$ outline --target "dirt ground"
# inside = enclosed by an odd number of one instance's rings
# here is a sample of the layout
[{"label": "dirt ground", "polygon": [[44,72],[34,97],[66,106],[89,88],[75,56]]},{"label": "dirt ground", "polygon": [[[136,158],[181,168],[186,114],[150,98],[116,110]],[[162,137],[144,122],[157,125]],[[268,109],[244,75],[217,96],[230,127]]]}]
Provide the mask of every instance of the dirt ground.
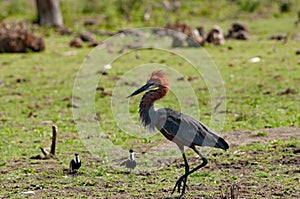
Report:
[{"label": "dirt ground", "polygon": [[[288,139],[291,137],[296,137],[299,141],[300,137],[300,128],[298,127],[281,127],[277,128],[270,128],[257,130],[253,131],[245,130],[241,130],[226,132],[222,133],[222,137],[223,135],[229,142],[231,147],[247,145],[248,144],[255,142],[265,143],[276,139],[284,139],[282,140]],[[261,132],[261,137],[260,135]]]},{"label": "dirt ground", "polygon": [[[285,147],[269,144],[270,149],[251,149],[242,147],[252,143],[266,143],[270,141],[280,140],[300,139],[300,128],[296,127],[280,127],[250,131],[244,130],[238,131],[224,132],[222,135],[229,143],[231,147],[230,153],[223,153],[218,150],[210,155],[209,160],[209,164],[203,168],[199,174],[220,172],[223,177],[220,187],[214,187],[210,186],[209,178],[203,177],[191,176],[187,193],[187,198],[198,198],[228,199],[269,198],[298,198],[300,191],[299,187],[295,186],[295,180],[299,186],[300,180],[299,170],[300,162],[300,148],[293,146],[289,146]],[[156,194],[152,194],[140,192],[143,197],[136,197],[132,195],[131,191],[138,189],[130,184],[125,180],[115,181],[100,180],[102,179],[88,181],[88,185],[72,187],[65,186],[63,190],[52,185],[41,188],[35,186],[44,178],[38,175],[32,175],[28,186],[28,190],[35,190],[34,198],[44,197],[45,192],[49,193],[51,198],[70,198],[70,194],[75,197],[77,193],[84,194],[89,198],[95,198],[99,197],[96,193],[107,193],[108,198],[165,198],[162,196],[171,196],[169,188],[161,188],[161,186],[156,186],[154,182],[156,178],[163,179],[161,183],[168,185],[175,183],[176,176],[169,177],[158,173],[162,171],[155,171],[151,172],[135,172],[136,178],[143,178],[148,187],[153,185],[156,190]],[[56,179],[56,175],[64,175],[62,171],[56,170],[62,166],[60,162],[56,160],[47,160],[49,161],[31,162],[31,167],[34,167],[36,173],[43,173],[46,166],[49,175]],[[21,197],[20,192],[24,189],[23,185],[17,183],[18,179],[11,179],[9,178],[0,183],[0,187],[5,188],[6,191],[17,194]],[[18,161],[14,160],[8,164],[12,165],[9,169],[1,171],[1,175],[9,175],[14,169],[21,168],[27,162],[26,158]],[[184,166],[182,158],[179,158],[166,167],[180,169],[180,173]],[[188,157],[190,165],[194,166],[202,161],[196,156]],[[86,158],[85,166],[91,168],[95,166],[93,162],[98,161],[91,156],[88,162]],[[85,176],[90,175],[84,172],[79,174],[78,180]],[[274,180],[273,176],[277,175],[286,179]],[[112,175],[116,175],[122,177],[126,174],[112,172]],[[4,193],[3,198],[10,198],[10,195]],[[233,176],[237,179],[233,179],[227,176]],[[217,158],[222,157],[222,162]],[[200,180],[195,183],[195,178]],[[269,174],[273,178],[268,178]],[[65,176],[67,180],[70,177]]]}]

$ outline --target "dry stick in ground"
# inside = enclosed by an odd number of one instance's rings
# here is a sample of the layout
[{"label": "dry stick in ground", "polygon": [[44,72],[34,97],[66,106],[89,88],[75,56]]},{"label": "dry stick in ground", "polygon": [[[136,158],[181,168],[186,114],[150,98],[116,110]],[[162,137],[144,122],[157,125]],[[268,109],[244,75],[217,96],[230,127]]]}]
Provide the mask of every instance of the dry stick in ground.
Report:
[{"label": "dry stick in ground", "polygon": [[233,185],[228,185],[225,190],[225,194],[223,191],[222,187],[220,187],[220,191],[221,191],[220,199],[238,199],[239,197],[239,186],[236,184],[231,184]]},{"label": "dry stick in ground", "polygon": [[48,152],[45,148],[41,147],[40,148],[42,152],[45,157],[48,155]]},{"label": "dry stick in ground", "polygon": [[52,141],[50,151],[50,153],[48,149],[47,151],[47,148],[41,147],[40,148],[44,156],[43,158],[41,155],[34,156],[30,158],[33,159],[47,159],[54,158],[55,156],[56,143],[57,135],[57,126],[53,125],[52,128]]},{"label": "dry stick in ground", "polygon": [[51,146],[50,155],[54,157],[55,155],[56,142],[57,134],[57,126],[53,125],[52,128],[52,142]]}]

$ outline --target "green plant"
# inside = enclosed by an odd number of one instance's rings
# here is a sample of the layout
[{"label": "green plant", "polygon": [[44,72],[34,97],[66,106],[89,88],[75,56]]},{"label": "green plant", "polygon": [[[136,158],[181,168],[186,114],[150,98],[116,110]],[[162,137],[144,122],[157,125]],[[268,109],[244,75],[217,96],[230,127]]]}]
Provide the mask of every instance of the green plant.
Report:
[{"label": "green plant", "polygon": [[283,13],[291,11],[292,6],[293,6],[291,1],[287,0],[281,0],[279,3],[279,8],[281,13]]},{"label": "green plant", "polygon": [[260,1],[258,0],[237,0],[237,3],[242,11],[250,12],[254,12],[259,6],[260,5]]}]

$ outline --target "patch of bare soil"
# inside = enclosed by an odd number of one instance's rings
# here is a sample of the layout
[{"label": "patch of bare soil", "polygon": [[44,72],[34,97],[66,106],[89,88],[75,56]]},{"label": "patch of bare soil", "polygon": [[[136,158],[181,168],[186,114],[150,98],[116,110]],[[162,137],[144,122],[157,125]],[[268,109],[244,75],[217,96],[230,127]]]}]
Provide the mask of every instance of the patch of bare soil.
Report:
[{"label": "patch of bare soil", "polygon": [[[209,176],[202,176],[191,175],[188,183],[187,198],[199,198],[234,199],[229,195],[233,193],[238,199],[248,198],[298,198],[299,188],[295,187],[295,181],[300,182],[299,174],[300,156],[299,158],[300,149],[292,146],[284,147],[280,147],[271,144],[267,150],[240,150],[234,146],[242,146],[256,142],[265,143],[272,140],[281,139],[289,139],[292,137],[300,138],[300,127],[282,127],[278,128],[261,129],[253,131],[245,130],[239,130],[221,133],[222,135],[229,143],[231,148],[228,153],[220,150],[215,150],[208,159],[208,164],[203,168],[195,173],[206,174]],[[88,177],[86,171],[74,177],[64,174],[63,168],[67,166],[67,163],[63,163],[56,159],[41,160],[37,161],[33,160],[30,161],[30,169],[28,169],[26,158],[15,160],[8,163],[11,167],[5,170],[1,170],[0,174],[9,176],[16,168],[25,168],[20,170],[23,173],[29,173],[21,175],[22,181],[31,179],[31,182],[26,189],[23,184],[18,183],[19,179],[7,178],[0,186],[17,194],[25,190],[34,190],[36,198],[48,192],[54,197],[76,197],[77,194],[84,194],[88,197],[98,198],[104,195],[108,198],[160,198],[171,196],[169,187],[157,187],[153,190],[147,187],[154,183],[158,183],[156,177],[160,171],[146,172],[138,172],[133,175],[138,179],[143,179],[142,188],[140,191],[140,197],[135,196],[131,194],[141,187],[129,183],[128,177],[124,174],[113,171],[108,175],[115,175],[117,179],[112,178],[107,181],[101,175],[97,177]],[[97,165],[98,161],[91,156],[87,152],[80,152],[85,159],[84,167],[96,169],[102,164]],[[173,185],[181,173],[167,176],[164,181],[158,182],[168,186]],[[201,164],[201,159],[195,155],[189,155],[188,159],[191,170],[196,165]],[[178,158],[173,162],[167,165],[164,169],[168,167],[180,168],[183,173],[184,167],[182,158]],[[46,179],[54,183],[41,188],[37,187]],[[78,186],[61,186],[61,181],[70,182],[72,181]],[[220,187],[217,185],[213,186],[210,180],[220,180]],[[219,172],[218,179],[208,175],[214,175]],[[280,176],[279,180],[273,176]],[[195,179],[200,182],[195,184]],[[81,185],[76,183],[81,180]],[[62,179],[60,175],[66,175]],[[83,180],[86,175],[88,179]],[[164,150],[162,148],[154,150]],[[35,174],[30,174],[33,170]],[[149,193],[149,190],[154,191]],[[101,196],[96,194],[101,193]],[[45,173],[46,170],[50,171]]]},{"label": "patch of bare soil", "polygon": [[280,127],[278,128],[270,128],[257,130],[253,131],[247,130],[240,130],[225,132],[222,133],[222,137],[224,137],[229,143],[231,147],[246,145],[255,142],[260,142],[264,143],[277,139],[285,140],[290,138],[291,137],[295,137],[300,140],[300,128],[298,127]]},{"label": "patch of bare soil", "polygon": [[[229,143],[230,149],[228,153],[217,150],[208,159],[208,165],[196,172],[201,173],[210,173],[219,172],[222,179],[220,187],[212,187],[210,183],[204,182],[208,177],[196,177],[191,176],[190,178],[199,178],[199,184],[189,183],[188,193],[194,196],[195,193],[211,193],[208,195],[202,195],[201,198],[227,199],[240,198],[238,199],[255,198],[298,198],[299,188],[294,187],[295,182],[300,182],[299,174],[300,156],[300,148],[293,146],[279,147],[275,144],[268,145],[269,149],[259,150],[238,150],[237,146],[244,146],[253,143],[266,143],[273,140],[288,140],[292,138],[300,139],[300,127],[280,127],[278,128],[271,128],[252,131],[248,130],[239,130],[227,132],[223,132],[222,135]],[[188,157],[191,169],[202,162],[200,158],[195,155]],[[170,167],[184,168],[184,164],[183,160],[179,158],[172,163]],[[275,180],[274,175],[281,176],[279,180]]]},{"label": "patch of bare soil", "polygon": [[[210,172],[222,171],[222,175],[225,173],[230,176],[235,176],[235,180],[229,178],[223,179],[219,189],[216,187],[206,186],[205,183],[200,187],[194,184],[190,184],[189,191],[203,191],[209,193],[215,192],[207,198],[214,198],[218,199],[229,198],[237,198],[241,199],[252,198],[298,198],[299,188],[292,186],[293,182],[300,182],[299,174],[300,156],[300,148],[292,146],[284,147],[278,147],[276,144],[268,146],[271,148],[264,150],[253,150],[241,151],[234,148],[234,147],[247,145],[253,143],[266,143],[273,140],[287,140],[293,137],[300,139],[300,127],[282,127],[277,128],[262,129],[253,131],[245,130],[240,130],[228,132],[224,132],[222,135],[230,144],[231,148],[229,152],[235,155],[233,160],[230,154],[217,151],[211,155],[215,158],[209,158],[209,164],[197,172]],[[197,165],[201,163],[201,160],[196,156],[188,158],[191,165]],[[180,168],[184,168],[183,160],[178,159],[174,162],[173,166]],[[220,161],[219,156],[227,156],[228,162],[225,163]],[[235,197],[230,196],[232,190],[232,186],[236,186],[234,191]],[[280,180],[275,180],[274,175],[282,176]]]}]

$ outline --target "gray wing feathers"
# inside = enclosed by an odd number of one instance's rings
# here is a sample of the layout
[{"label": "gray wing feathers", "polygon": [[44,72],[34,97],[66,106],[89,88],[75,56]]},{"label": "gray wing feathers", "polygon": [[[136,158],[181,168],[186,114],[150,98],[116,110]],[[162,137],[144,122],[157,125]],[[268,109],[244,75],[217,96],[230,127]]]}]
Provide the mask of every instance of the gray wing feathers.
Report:
[{"label": "gray wing feathers", "polygon": [[164,128],[168,133],[175,137],[179,140],[181,140],[185,143],[193,144],[201,146],[208,146],[226,149],[228,148],[228,144],[220,137],[201,122],[192,117],[174,110],[165,108],[166,109],[160,109],[157,111],[160,125],[156,127],[159,129]]}]

